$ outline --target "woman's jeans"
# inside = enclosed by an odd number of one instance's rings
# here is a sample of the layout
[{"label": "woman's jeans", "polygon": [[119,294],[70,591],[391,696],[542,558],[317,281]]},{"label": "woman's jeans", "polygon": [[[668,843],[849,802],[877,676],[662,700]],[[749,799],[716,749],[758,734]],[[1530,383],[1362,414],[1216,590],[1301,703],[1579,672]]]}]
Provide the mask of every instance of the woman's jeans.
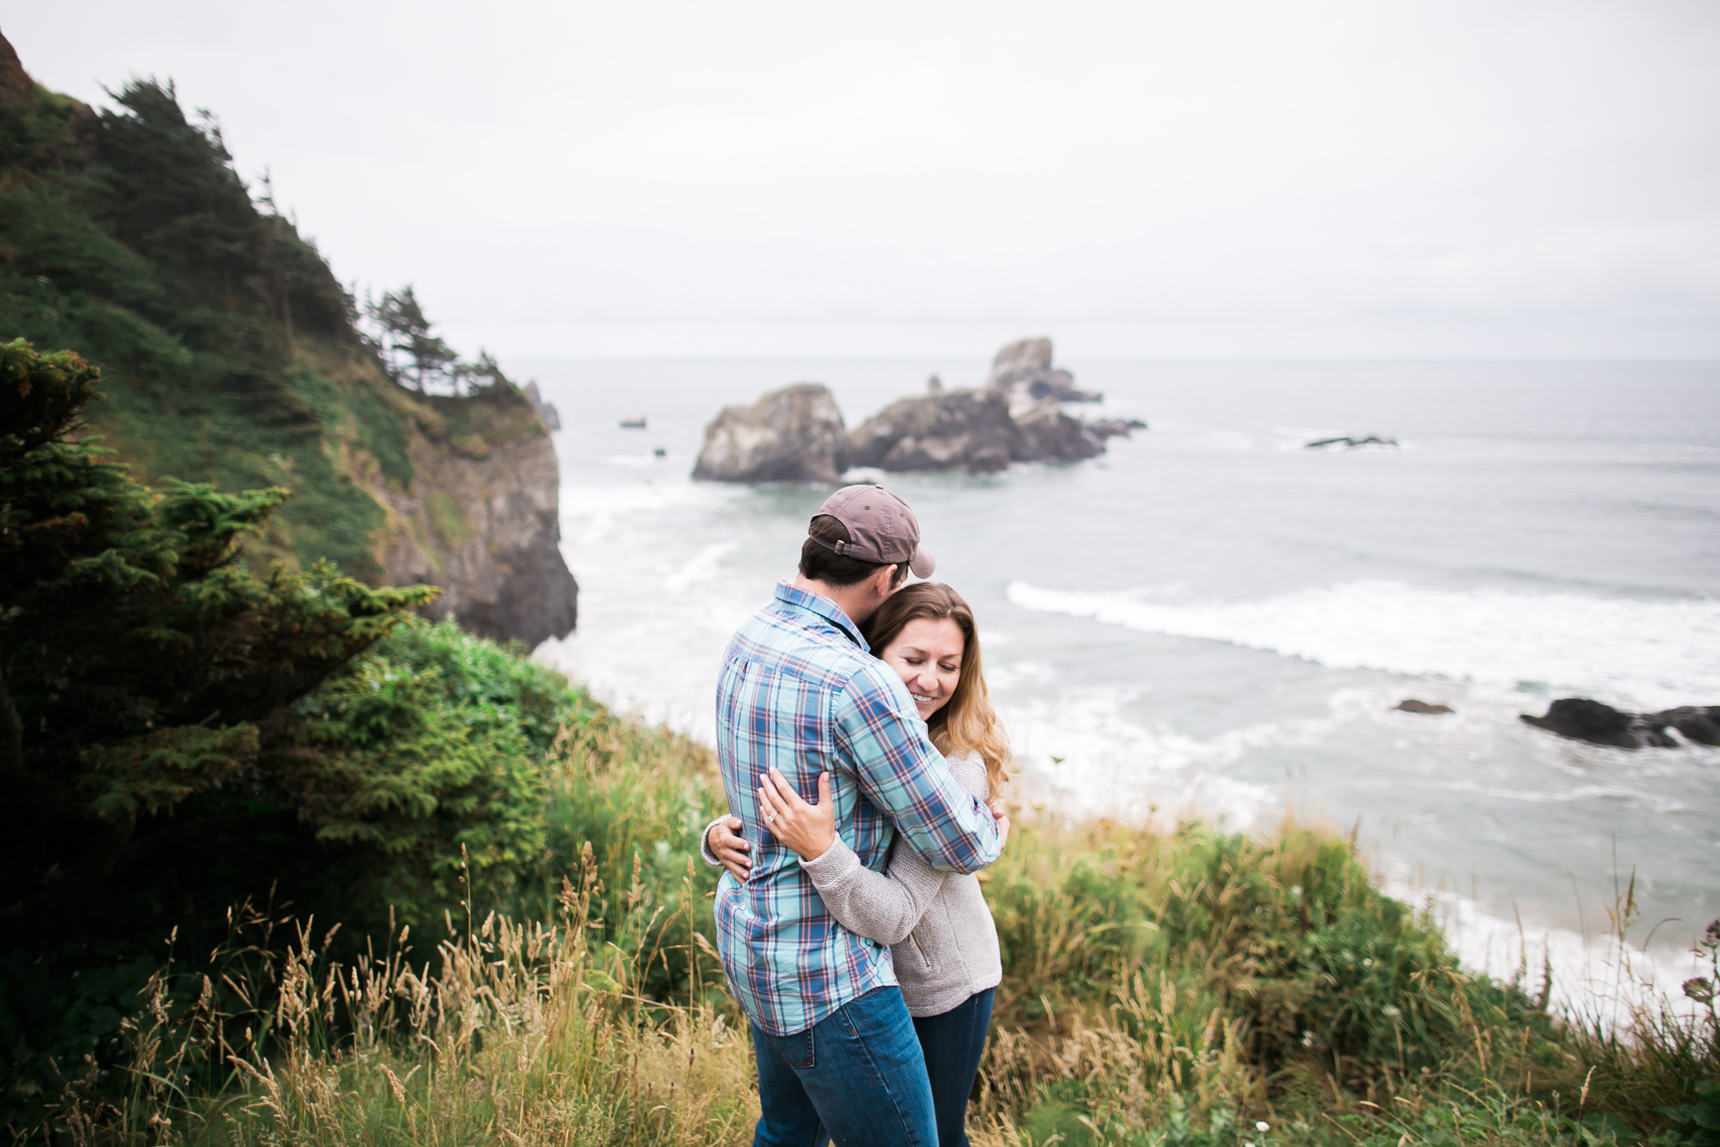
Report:
[{"label": "woman's jeans", "polygon": [[965,1114],[985,1045],[996,989],[985,989],[946,1013],[912,1019],[925,1058],[934,1107],[939,1147],[966,1147]]},{"label": "woman's jeans", "polygon": [[986,1039],[994,993],[990,988],[944,1014],[916,1019],[909,1016],[897,988],[887,986],[852,1001],[808,1031],[785,1037],[768,1036],[755,1024],[752,1028],[762,1113],[755,1134],[754,1147],[821,1147],[827,1137],[842,1147],[966,1147],[965,1111]]},{"label": "woman's jeans", "polygon": [[888,985],[851,1001],[807,1031],[789,1036],[769,1036],[754,1023],[752,1033],[758,1071],[761,1112],[754,1139],[755,1147],[813,1147],[828,1134],[839,1147],[933,1147],[938,1141],[926,1064],[915,1028],[897,987]]}]

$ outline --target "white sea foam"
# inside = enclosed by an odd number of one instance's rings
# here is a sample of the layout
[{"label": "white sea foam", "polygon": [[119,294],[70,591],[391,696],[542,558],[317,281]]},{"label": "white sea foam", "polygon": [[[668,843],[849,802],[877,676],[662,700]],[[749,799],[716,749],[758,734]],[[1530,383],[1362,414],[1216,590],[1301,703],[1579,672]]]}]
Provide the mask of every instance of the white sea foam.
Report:
[{"label": "white sea foam", "polygon": [[1648,601],[1594,598],[1564,593],[1535,594],[1489,589],[1456,591],[1416,587],[1385,581],[1357,581],[1254,601],[1171,604],[1137,593],[1084,593],[1041,588],[1017,581],[1006,589],[1011,603],[1033,611],[1089,618],[1146,632],[1223,641],[1344,669],[1362,668],[1507,686],[1523,681],[1539,682],[1557,693],[1580,692],[1624,706],[1650,708],[1712,701],[1720,695],[1720,602],[1710,600]]},{"label": "white sea foam", "polygon": [[1138,695],[1132,689],[1102,688],[1005,707],[1000,712],[1020,769],[1023,795],[1075,815],[1098,815],[1147,822],[1156,810],[1204,817],[1245,829],[1280,801],[1274,788],[1225,775],[1225,768],[1264,745],[1317,743],[1333,722],[1325,719],[1256,724],[1202,739],[1162,724],[1144,725],[1127,720],[1123,710]]},{"label": "white sea foam", "polygon": [[1468,968],[1504,982],[1519,982],[1533,994],[1546,989],[1551,1009],[1614,1030],[1628,1027],[1635,1012],[1657,1013],[1663,1005],[1680,1015],[1695,1015],[1695,1003],[1681,994],[1680,983],[1702,970],[1692,954],[1634,947],[1612,935],[1586,936],[1571,929],[1538,927],[1488,913],[1477,901],[1446,890],[1430,890],[1414,885],[1400,864],[1377,878],[1380,889],[1388,895],[1430,913],[1458,958]]}]

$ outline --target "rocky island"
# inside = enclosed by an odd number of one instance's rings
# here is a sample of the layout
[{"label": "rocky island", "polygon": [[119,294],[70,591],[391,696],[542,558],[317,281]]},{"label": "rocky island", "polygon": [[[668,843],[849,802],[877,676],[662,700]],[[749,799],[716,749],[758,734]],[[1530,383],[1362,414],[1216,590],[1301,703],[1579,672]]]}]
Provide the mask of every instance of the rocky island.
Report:
[{"label": "rocky island", "polygon": [[975,473],[999,472],[1013,462],[1073,462],[1103,454],[1106,439],[1147,427],[1137,420],[1084,421],[1062,410],[1063,402],[1097,402],[1103,396],[1076,388],[1071,372],[1052,366],[1052,340],[1039,337],[1011,343],[997,352],[985,387],[949,390],[933,375],[925,393],[896,401],[849,432],[829,390],[817,383],[799,383],[767,394],[751,406],[728,406],[707,427],[705,443],[693,473],[695,479],[738,482],[791,481],[834,483],[851,467],[871,467],[891,472],[963,469]]}]

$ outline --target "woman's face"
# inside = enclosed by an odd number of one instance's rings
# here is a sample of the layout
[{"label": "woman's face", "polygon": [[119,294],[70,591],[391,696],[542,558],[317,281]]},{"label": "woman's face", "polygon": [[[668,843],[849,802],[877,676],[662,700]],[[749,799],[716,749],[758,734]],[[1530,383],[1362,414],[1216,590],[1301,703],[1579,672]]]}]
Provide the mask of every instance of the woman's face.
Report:
[{"label": "woman's face", "polygon": [[901,632],[880,655],[902,678],[914,700],[919,715],[924,721],[948,702],[958,683],[965,644],[961,629],[954,620],[917,618],[907,623]]}]

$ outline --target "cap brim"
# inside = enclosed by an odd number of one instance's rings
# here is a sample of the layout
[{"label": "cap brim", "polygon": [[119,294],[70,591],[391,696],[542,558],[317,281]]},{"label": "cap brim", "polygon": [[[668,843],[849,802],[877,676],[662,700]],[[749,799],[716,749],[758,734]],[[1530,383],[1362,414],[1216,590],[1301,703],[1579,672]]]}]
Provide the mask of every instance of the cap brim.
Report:
[{"label": "cap brim", "polygon": [[918,577],[922,579],[929,578],[935,570],[936,564],[934,556],[922,546],[918,546],[909,563],[911,571]]}]

